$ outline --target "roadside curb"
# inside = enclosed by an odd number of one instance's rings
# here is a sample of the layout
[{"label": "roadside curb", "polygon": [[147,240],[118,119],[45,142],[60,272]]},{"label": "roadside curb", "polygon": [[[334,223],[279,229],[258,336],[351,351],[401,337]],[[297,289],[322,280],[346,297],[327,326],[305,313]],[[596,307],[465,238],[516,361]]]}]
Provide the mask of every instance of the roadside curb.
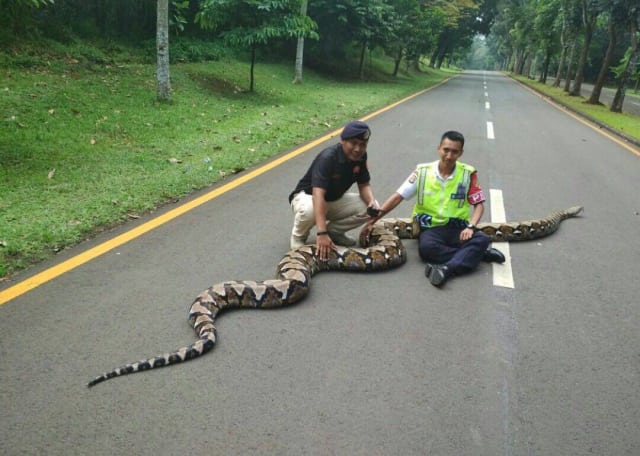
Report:
[{"label": "roadside curb", "polygon": [[513,77],[508,73],[503,73],[517,83],[522,85],[532,91],[533,91],[546,100],[580,117],[604,130],[637,147],[640,147],[640,140],[632,137],[623,132],[608,125],[565,104],[561,102],[549,95],[539,90],[535,87]]}]

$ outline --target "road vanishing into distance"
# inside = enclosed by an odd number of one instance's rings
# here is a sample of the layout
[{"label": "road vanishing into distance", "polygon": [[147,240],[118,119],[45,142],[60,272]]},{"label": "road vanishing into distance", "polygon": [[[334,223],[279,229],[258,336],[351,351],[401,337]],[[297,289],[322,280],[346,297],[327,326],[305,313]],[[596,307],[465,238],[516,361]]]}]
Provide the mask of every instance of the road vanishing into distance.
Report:
[{"label": "road vanishing into distance", "polygon": [[[286,155],[163,210],[104,234],[2,285],[0,305],[0,455],[550,455],[640,455],[640,274],[640,152],[567,113],[500,73],[468,72],[368,118],[373,132],[369,147],[373,189],[381,203],[397,188],[417,163],[435,160],[440,133],[457,128],[468,138],[462,160],[475,165],[489,200],[484,219],[523,220],[542,217],[555,210],[583,204],[584,215],[564,221],[557,233],[541,240],[508,244],[509,260],[503,265],[482,264],[473,275],[452,279],[440,290],[427,283],[414,239],[405,241],[409,259],[403,267],[380,273],[325,272],[313,276],[310,294],[300,303],[283,309],[230,311],[217,318],[219,342],[211,353],[187,363],[113,379],[89,389],[85,384],[95,376],[125,363],[177,349],[196,340],[185,318],[193,298],[210,285],[228,280],[265,280],[273,277],[277,263],[287,251],[292,218],[286,197],[318,151],[336,138],[312,142],[305,152]],[[413,203],[406,201],[390,215],[408,217]]]}]

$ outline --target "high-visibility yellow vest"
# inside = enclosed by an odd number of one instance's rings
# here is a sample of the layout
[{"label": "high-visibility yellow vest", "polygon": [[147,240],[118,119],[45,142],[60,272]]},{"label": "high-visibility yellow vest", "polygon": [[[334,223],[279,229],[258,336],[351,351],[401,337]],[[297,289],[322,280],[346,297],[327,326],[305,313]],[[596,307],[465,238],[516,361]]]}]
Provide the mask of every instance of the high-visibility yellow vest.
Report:
[{"label": "high-visibility yellow vest", "polygon": [[417,166],[417,197],[412,214],[413,219],[417,216],[423,221],[423,227],[427,225],[432,227],[446,225],[450,219],[455,218],[468,222],[470,215],[470,205],[467,198],[471,180],[471,175],[476,171],[474,167],[457,161],[453,177],[444,181],[439,180],[437,172],[438,161]]}]

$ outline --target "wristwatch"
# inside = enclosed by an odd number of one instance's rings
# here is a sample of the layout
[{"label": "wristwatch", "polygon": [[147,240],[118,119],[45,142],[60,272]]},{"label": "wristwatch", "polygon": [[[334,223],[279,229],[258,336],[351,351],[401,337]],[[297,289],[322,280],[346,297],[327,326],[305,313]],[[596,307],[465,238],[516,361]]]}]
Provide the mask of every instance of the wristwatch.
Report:
[{"label": "wristwatch", "polygon": [[466,228],[468,228],[474,230],[475,230],[476,226],[474,224],[470,223],[469,222],[466,226]]}]

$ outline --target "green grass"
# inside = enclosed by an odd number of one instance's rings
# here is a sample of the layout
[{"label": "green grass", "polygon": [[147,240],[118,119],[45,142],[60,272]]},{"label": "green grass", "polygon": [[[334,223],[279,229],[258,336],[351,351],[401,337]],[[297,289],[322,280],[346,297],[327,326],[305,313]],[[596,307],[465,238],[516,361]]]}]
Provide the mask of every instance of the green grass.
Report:
[{"label": "green grass", "polygon": [[[171,65],[174,103],[156,103],[155,65],[115,59],[91,48],[80,54],[5,53],[0,59],[0,278],[4,278],[103,230],[209,185],[345,123],[435,83],[451,75],[443,70],[404,75],[396,79],[386,76],[369,82],[334,80],[305,69],[303,85],[292,85],[293,64],[257,64],[255,93],[248,93],[248,63],[222,57],[219,61]],[[389,71],[390,62],[384,62],[384,71]]]},{"label": "green grass", "polygon": [[[640,116],[633,115],[628,113],[614,113],[609,110],[609,106],[587,104],[585,97],[570,96],[561,88],[556,88],[549,85],[537,82],[523,76],[510,75],[515,79],[550,97],[561,104],[568,107],[574,111],[605,124],[621,133],[640,142]],[[626,93],[626,97],[633,96],[631,89]]]}]

